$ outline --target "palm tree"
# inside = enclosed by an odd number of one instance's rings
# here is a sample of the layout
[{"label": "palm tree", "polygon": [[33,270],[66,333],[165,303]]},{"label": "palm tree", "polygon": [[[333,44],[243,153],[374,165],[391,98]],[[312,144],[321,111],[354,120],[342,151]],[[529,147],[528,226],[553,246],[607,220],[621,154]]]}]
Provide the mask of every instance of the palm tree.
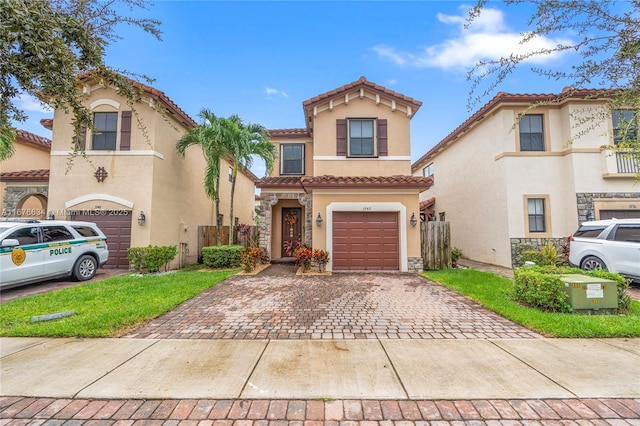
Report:
[{"label": "palm tree", "polygon": [[216,230],[216,241],[217,245],[221,245],[220,234],[220,227],[222,224],[220,220],[219,207],[220,169],[221,160],[226,157],[229,153],[224,137],[225,119],[216,117],[214,113],[204,107],[199,113],[202,123],[188,131],[176,144],[176,150],[183,158],[187,148],[193,145],[200,145],[206,162],[206,166],[204,183],[206,195],[213,200],[215,204]]},{"label": "palm tree", "polygon": [[[237,115],[233,115],[226,119],[225,128],[225,138],[227,143],[227,147],[233,160],[231,193],[230,198],[230,228],[233,226],[234,214],[234,198],[237,175],[239,168],[249,169],[253,162],[254,156],[264,160],[268,175],[271,172],[276,158],[276,147],[271,143],[267,129],[260,125],[256,124],[245,124]],[[233,245],[233,233],[230,229],[230,236],[229,244]]]}]

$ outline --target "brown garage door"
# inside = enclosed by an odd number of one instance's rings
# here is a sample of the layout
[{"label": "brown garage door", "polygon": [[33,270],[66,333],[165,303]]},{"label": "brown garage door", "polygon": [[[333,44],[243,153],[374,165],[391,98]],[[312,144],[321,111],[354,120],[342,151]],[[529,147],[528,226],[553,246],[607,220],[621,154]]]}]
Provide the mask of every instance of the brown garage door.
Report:
[{"label": "brown garage door", "polygon": [[117,214],[107,211],[97,211],[95,212],[78,212],[72,216],[73,220],[93,222],[103,231],[107,238],[107,242],[109,250],[109,259],[105,266],[108,268],[128,268],[129,264],[127,260],[127,250],[130,246],[131,238],[131,211],[116,211]]},{"label": "brown garage door", "polygon": [[640,210],[600,210],[599,215],[600,213],[600,219],[602,220],[615,218],[619,219],[632,218],[640,218]]},{"label": "brown garage door", "polygon": [[398,213],[392,212],[333,212],[333,270],[399,270],[399,246]]}]

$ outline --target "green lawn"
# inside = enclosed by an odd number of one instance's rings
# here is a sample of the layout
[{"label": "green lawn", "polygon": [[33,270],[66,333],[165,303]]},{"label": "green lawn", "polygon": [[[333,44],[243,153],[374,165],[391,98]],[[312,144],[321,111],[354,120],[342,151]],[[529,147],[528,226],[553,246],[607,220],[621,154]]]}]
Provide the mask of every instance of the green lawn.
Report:
[{"label": "green lawn", "polygon": [[[22,298],[0,305],[0,336],[103,337],[115,337],[123,335],[137,326],[169,311],[178,305],[239,271],[233,270],[206,272],[191,269],[162,275],[132,276],[128,275],[115,277],[40,295]],[[76,315],[52,321],[31,323],[31,317],[74,310]]]},{"label": "green lawn", "polygon": [[514,284],[512,280],[491,273],[479,271],[472,269],[452,269],[440,271],[428,271],[423,273],[424,276],[476,301],[500,315],[546,336],[561,337],[581,337],[585,338],[606,337],[640,337],[640,302],[632,300],[630,311],[623,315],[589,315],[548,313],[523,306],[514,301],[511,296]]}]

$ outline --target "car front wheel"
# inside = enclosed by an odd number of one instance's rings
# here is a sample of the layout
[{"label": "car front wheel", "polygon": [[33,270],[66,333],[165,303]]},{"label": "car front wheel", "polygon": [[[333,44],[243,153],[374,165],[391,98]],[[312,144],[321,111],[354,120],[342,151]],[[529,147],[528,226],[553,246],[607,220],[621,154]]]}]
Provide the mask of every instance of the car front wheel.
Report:
[{"label": "car front wheel", "polygon": [[598,269],[607,270],[607,268],[603,261],[599,258],[595,256],[588,256],[582,261],[581,268],[582,269],[586,271],[589,271]]},{"label": "car front wheel", "polygon": [[94,277],[97,269],[97,264],[96,259],[89,255],[84,255],[79,258],[74,267],[73,274],[73,278],[78,281],[84,281],[89,280]]}]

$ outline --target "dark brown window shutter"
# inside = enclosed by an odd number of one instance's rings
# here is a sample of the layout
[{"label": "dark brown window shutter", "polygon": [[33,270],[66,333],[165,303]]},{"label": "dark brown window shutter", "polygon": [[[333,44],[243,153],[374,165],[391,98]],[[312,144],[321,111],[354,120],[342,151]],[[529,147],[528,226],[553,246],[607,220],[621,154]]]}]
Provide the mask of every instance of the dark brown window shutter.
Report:
[{"label": "dark brown window shutter", "polygon": [[388,150],[387,127],[387,119],[378,119],[378,156],[388,156]]},{"label": "dark brown window shutter", "polygon": [[122,114],[120,150],[125,151],[130,150],[131,130],[131,125],[132,111],[123,111]]},{"label": "dark brown window shutter", "polygon": [[347,119],[336,119],[337,139],[337,156],[347,156]]},{"label": "dark brown window shutter", "polygon": [[86,148],[86,138],[87,128],[83,125],[80,129],[79,133],[75,139],[76,139],[76,145],[79,150],[84,151]]}]

